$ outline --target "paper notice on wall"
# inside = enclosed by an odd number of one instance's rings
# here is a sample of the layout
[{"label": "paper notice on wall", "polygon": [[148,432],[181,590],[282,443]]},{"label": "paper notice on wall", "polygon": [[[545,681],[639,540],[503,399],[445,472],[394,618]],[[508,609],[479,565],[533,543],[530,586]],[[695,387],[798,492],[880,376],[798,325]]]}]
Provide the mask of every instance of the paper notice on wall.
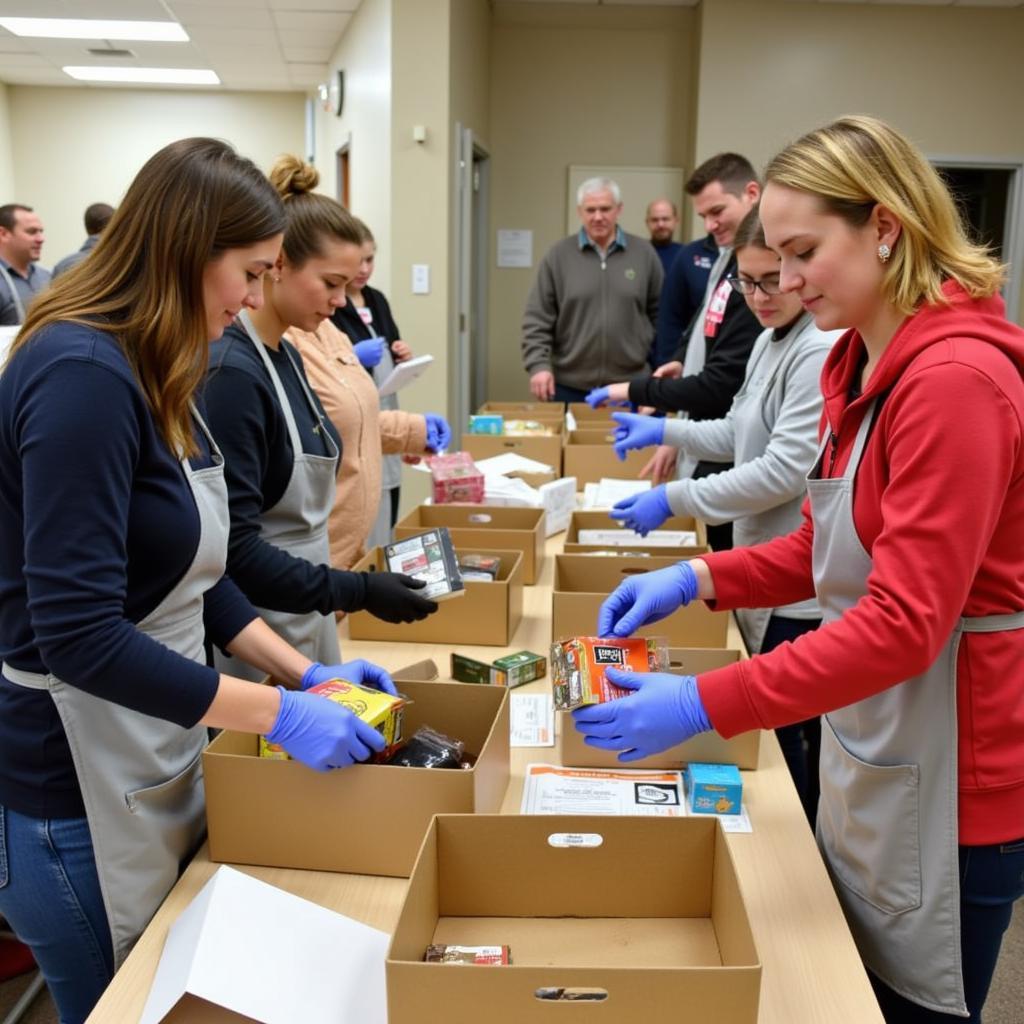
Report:
[{"label": "paper notice on wall", "polygon": [[511,747],[552,747],[555,741],[554,710],[550,692],[538,693],[510,694],[511,740]]},{"label": "paper notice on wall", "polygon": [[499,229],[497,233],[497,267],[502,268],[529,268],[533,266],[532,253],[533,231],[524,229]]}]

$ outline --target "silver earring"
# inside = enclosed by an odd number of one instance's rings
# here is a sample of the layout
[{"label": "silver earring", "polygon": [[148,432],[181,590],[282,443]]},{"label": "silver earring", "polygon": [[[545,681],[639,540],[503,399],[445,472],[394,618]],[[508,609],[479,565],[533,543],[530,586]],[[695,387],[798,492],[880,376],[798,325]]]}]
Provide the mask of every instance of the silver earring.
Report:
[{"label": "silver earring", "polygon": [[891,250],[889,246],[883,243],[878,248],[878,258],[882,264],[886,264],[890,258],[891,254]]},{"label": "silver earring", "polygon": [[[275,275],[273,278],[274,283],[279,283],[281,282],[281,278],[279,275]],[[886,254],[886,259],[888,258],[888,254]]]}]

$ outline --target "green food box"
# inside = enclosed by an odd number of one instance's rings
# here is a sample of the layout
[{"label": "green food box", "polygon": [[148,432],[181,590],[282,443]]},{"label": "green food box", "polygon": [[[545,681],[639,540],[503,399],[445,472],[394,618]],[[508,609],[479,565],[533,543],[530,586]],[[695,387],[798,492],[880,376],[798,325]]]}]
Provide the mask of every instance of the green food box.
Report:
[{"label": "green food box", "polygon": [[492,664],[484,662],[452,652],[450,672],[452,679],[463,682],[501,686],[513,688],[543,677],[547,674],[547,659],[543,656],[527,651],[522,651],[496,659]]}]

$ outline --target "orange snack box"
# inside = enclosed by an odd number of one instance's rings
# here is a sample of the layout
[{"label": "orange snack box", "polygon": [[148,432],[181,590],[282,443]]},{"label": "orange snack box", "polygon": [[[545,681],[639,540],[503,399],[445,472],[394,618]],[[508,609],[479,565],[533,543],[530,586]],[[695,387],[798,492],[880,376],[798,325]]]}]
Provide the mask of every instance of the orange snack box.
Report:
[{"label": "orange snack box", "polygon": [[669,664],[667,644],[663,638],[632,637],[628,638],[574,637],[558,641],[551,646],[551,660],[553,687],[553,701],[556,708],[569,709],[590,704],[601,703],[627,696],[633,692],[608,682],[604,671],[609,667],[638,672],[667,671]]}]

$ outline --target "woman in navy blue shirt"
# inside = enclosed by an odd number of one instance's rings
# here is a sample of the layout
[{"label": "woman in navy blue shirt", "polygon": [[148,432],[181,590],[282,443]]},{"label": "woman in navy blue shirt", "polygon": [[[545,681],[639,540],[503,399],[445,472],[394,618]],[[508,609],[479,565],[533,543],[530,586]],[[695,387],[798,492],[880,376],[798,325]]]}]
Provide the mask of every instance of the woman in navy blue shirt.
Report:
[{"label": "woman in navy blue shirt", "polygon": [[50,986],[63,1024],[84,1020],[202,836],[204,816],[200,757],[209,726],[263,733],[318,770],[348,764],[381,747],[379,736],[338,705],[313,694],[257,685],[219,673],[205,663],[204,638],[283,680],[307,687],[329,672],[393,689],[387,674],[362,662],[323,670],[275,635],[224,573],[229,523],[223,461],[193,398],[206,369],[208,348],[242,308],[260,305],[263,274],[278,256],[284,221],[280,200],[258,168],[216,140],[189,138],[156,153],[140,171],[88,264],[71,270],[32,306],[0,379],[0,913],[31,948]]}]

